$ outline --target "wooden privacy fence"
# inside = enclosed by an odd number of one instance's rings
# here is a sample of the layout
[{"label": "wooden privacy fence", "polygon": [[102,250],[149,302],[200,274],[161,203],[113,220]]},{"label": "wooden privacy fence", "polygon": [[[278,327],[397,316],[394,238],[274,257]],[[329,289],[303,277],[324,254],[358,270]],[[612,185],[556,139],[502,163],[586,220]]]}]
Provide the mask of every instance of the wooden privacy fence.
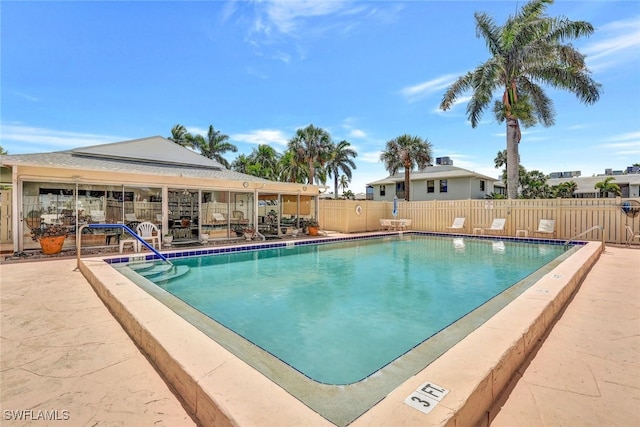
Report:
[{"label": "wooden privacy fence", "polygon": [[[505,235],[515,236],[517,230],[527,230],[530,236],[536,230],[541,219],[555,219],[556,239],[567,240],[596,226],[604,227],[604,241],[611,243],[626,243],[626,230],[624,226],[629,225],[637,232],[640,227],[640,215],[633,217],[627,215],[621,208],[624,201],[635,201],[640,203],[640,199],[600,198],[598,199],[577,199],[477,200],[473,199],[449,201],[425,201],[411,202],[399,201],[399,212],[397,219],[411,219],[411,229],[421,231],[448,232],[447,227],[451,226],[456,217],[465,217],[464,232],[471,234],[475,227],[488,228],[495,218],[506,218]],[[376,201],[328,200],[320,200],[319,220],[322,229],[346,233],[364,232],[380,230],[380,218],[392,218],[393,203]],[[602,237],[597,229],[579,238],[583,240],[601,241]]]}]

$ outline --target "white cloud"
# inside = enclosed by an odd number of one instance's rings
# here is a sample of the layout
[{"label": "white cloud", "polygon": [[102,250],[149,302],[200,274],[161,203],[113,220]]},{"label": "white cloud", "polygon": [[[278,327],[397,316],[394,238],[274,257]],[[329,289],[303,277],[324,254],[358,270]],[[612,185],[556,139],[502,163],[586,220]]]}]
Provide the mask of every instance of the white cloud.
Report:
[{"label": "white cloud", "polygon": [[414,102],[420,99],[437,92],[443,92],[456,80],[458,76],[453,74],[448,74],[414,85],[403,88],[400,90],[400,94],[407,99],[408,102]]},{"label": "white cloud", "polygon": [[60,150],[109,143],[129,139],[116,136],[54,130],[45,128],[34,127],[15,123],[7,124],[3,123],[0,127],[0,138],[3,148],[7,150],[10,154],[14,154],[34,152],[45,150]]},{"label": "white cloud", "polygon": [[[365,3],[354,1],[330,0],[270,0],[252,2],[254,14],[246,41],[257,49],[256,54],[262,55],[261,48],[269,46],[285,46],[284,49],[294,49],[297,59],[305,59],[308,49],[305,44],[312,42],[328,34],[340,34],[344,35],[352,32],[357,27],[375,22],[387,25],[393,22],[394,17],[402,8],[395,5],[389,5],[382,3]],[[289,62],[293,56],[282,52],[282,47],[273,55],[267,55],[273,58]],[[293,42],[294,46],[289,45]]]},{"label": "white cloud", "polygon": [[380,156],[382,152],[383,151],[371,151],[373,152],[358,153],[358,161],[361,161],[365,163],[380,163]]},{"label": "white cloud", "polygon": [[[462,105],[466,105],[472,98],[472,96],[463,96],[458,98],[457,98],[451,106],[448,111],[443,111],[443,110],[439,108],[439,105],[434,108],[432,112],[439,114],[442,114],[450,112],[454,110],[457,106]],[[470,122],[467,121],[467,122],[470,126]]]},{"label": "white cloud", "polygon": [[612,22],[597,29],[593,37],[595,38],[599,36],[600,38],[580,49],[587,57],[587,65],[593,71],[601,71],[622,65],[633,60],[637,60],[640,47],[640,18],[637,17],[632,19]]},{"label": "white cloud", "polygon": [[359,129],[351,129],[349,133],[350,138],[351,137],[358,138],[364,138],[366,137],[366,133],[363,131]]},{"label": "white cloud", "polygon": [[343,10],[348,4],[347,2],[337,1],[326,1],[304,0],[297,1],[285,0],[272,0],[264,3],[265,7],[264,11],[268,19],[268,24],[265,24],[264,28],[269,29],[273,26],[281,33],[286,34],[291,34],[300,28],[305,20],[308,18],[330,15]]},{"label": "white cloud", "polygon": [[255,130],[248,133],[230,135],[230,140],[252,144],[258,145],[265,144],[269,145],[276,144],[286,147],[289,140],[281,130],[264,129],[262,130]]},{"label": "white cloud", "polygon": [[640,131],[637,132],[632,132],[613,136],[607,139],[607,141],[618,141],[635,140],[636,145],[640,139]]}]

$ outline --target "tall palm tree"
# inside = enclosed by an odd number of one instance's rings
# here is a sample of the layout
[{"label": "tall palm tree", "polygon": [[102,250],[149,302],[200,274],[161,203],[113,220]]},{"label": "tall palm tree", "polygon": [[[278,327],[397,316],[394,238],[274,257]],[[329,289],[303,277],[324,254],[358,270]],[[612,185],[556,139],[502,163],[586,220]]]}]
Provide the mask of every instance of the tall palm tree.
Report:
[{"label": "tall palm tree", "polygon": [[229,162],[223,157],[223,154],[229,151],[237,153],[238,149],[235,145],[228,142],[229,136],[221,133],[220,131],[215,130],[213,126],[210,124],[207,134],[206,140],[200,135],[196,135],[194,138],[196,148],[198,148],[201,154],[206,157],[214,160],[223,165],[228,169],[230,166]]},{"label": "tall palm tree", "polygon": [[232,163],[230,168],[234,171],[247,174],[248,172],[249,167],[251,164],[251,159],[247,156],[244,154],[240,154]]},{"label": "tall palm tree", "polygon": [[295,136],[288,142],[288,148],[293,151],[296,158],[299,162],[307,165],[308,169],[308,184],[314,184],[315,178],[316,168],[323,167],[324,163],[328,160],[331,138],[328,132],[323,129],[310,124],[309,126],[297,130]]},{"label": "tall palm tree", "polygon": [[180,124],[176,124],[171,130],[171,135],[168,139],[184,147],[191,148],[195,148],[194,145],[193,136],[188,132],[184,126]]},{"label": "tall palm tree", "polygon": [[604,180],[599,182],[595,184],[594,188],[599,190],[600,197],[607,197],[610,192],[616,196],[621,196],[621,190],[618,184],[614,183],[615,178],[611,176],[604,178]]},{"label": "tall palm tree", "polygon": [[304,183],[307,179],[309,175],[306,164],[300,162],[293,150],[287,150],[280,159],[279,171],[280,173],[279,180],[284,182],[299,183]]},{"label": "tall palm tree", "polygon": [[342,177],[349,181],[352,179],[352,169],[358,168],[352,158],[357,157],[357,152],[350,147],[350,143],[344,140],[339,143],[331,147],[329,160],[326,165],[329,176],[332,176],[334,180],[334,198],[338,200],[338,181],[340,177],[340,172],[345,173]]},{"label": "tall palm tree", "polygon": [[343,190],[343,196],[346,189],[347,191],[351,179],[346,176],[347,175],[342,175],[339,180],[338,186]]},{"label": "tall palm tree", "polygon": [[432,144],[426,139],[422,139],[421,137],[405,134],[387,142],[385,150],[381,155],[380,158],[391,175],[395,175],[400,168],[404,168],[405,174],[404,180],[405,200],[410,202],[410,172],[416,166],[420,169],[424,168],[429,165],[432,159]]},{"label": "tall palm tree", "polygon": [[509,198],[516,198],[518,189],[518,145],[521,139],[520,122],[527,128],[540,122],[545,126],[554,125],[555,113],[552,102],[538,83],[545,83],[557,89],[563,89],[574,93],[580,101],[586,104],[594,104],[600,98],[600,85],[593,80],[585,64],[585,57],[569,43],[563,44],[565,40],[575,39],[592,34],[594,29],[590,23],[583,21],[571,21],[563,17],[551,18],[544,14],[545,8],[554,0],[532,0],[521,8],[519,12],[509,17],[503,26],[497,26],[491,17],[484,13],[475,13],[476,33],[485,39],[491,58],[453,83],[446,92],[440,106],[442,110],[449,110],[461,94],[472,91],[472,97],[467,107],[468,117],[473,128],[477,126],[484,111],[491,101],[494,91],[499,91],[500,100],[495,100],[493,110],[499,122],[506,122],[507,162],[507,186]]},{"label": "tall palm tree", "polygon": [[249,157],[252,164],[259,165],[261,177],[272,180],[277,180],[279,167],[279,155],[274,148],[265,144],[260,144],[256,149],[255,147]]}]

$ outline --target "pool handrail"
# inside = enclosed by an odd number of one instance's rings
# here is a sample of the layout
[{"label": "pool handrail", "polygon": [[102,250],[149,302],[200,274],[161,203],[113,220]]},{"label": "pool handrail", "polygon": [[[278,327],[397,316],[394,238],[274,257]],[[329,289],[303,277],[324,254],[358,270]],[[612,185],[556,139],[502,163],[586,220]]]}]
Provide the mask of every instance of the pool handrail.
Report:
[{"label": "pool handrail", "polygon": [[101,224],[98,223],[94,224],[85,224],[80,227],[77,232],[76,239],[77,267],[79,267],[81,250],[81,240],[82,230],[85,228],[120,228],[128,232],[132,236],[149,249],[162,260],[170,265],[173,265],[168,259],[147,242],[140,236],[126,225],[124,224]]},{"label": "pool handrail", "polygon": [[592,231],[596,230],[600,230],[601,232],[602,245],[604,248],[605,244],[604,226],[598,225],[596,225],[583,232],[573,236],[569,239],[565,241],[563,246],[566,248],[569,244],[570,242],[575,240],[577,238],[583,236]]}]

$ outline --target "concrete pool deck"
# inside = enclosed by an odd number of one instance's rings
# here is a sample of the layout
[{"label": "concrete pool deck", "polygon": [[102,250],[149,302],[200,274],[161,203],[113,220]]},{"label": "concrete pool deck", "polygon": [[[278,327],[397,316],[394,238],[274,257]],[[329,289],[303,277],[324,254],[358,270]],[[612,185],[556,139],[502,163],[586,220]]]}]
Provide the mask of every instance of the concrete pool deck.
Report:
[{"label": "concrete pool deck", "polygon": [[[6,411],[32,410],[35,417],[38,411],[66,411],[73,425],[108,423],[127,425],[194,425],[193,421],[158,374],[117,323],[81,274],[73,271],[76,259],[2,264],[1,269],[1,406],[4,425],[29,425],[31,422],[9,422]],[[582,286],[533,358],[519,370],[507,396],[498,401],[491,425],[501,426],[598,425],[639,425],[640,417],[636,409],[640,396],[640,291],[640,250],[608,246],[589,274]],[[355,421],[353,425],[389,425],[389,419],[400,420],[405,425],[441,425],[444,418],[425,418],[418,410],[398,405],[422,381],[416,378],[416,384],[408,384],[405,390],[394,391],[387,400]],[[282,407],[282,414],[291,415],[280,420],[279,425],[332,425],[300,404],[300,408]],[[230,358],[221,363],[232,369],[216,378],[204,378],[204,382],[217,380],[227,384],[247,381],[245,376],[224,376],[244,368]],[[257,385],[277,399],[290,397],[286,392],[265,382]],[[250,402],[244,402],[244,414],[237,420],[239,425],[257,425],[248,421],[255,411]],[[450,361],[461,378],[466,375],[465,360]],[[170,333],[175,325],[158,318],[157,325]],[[174,336],[175,343],[179,346],[185,337]],[[183,350],[203,354],[207,349]],[[223,388],[221,399],[232,400],[232,395],[225,396]],[[476,359],[478,355],[468,354],[468,359]],[[163,354],[157,353],[151,359],[161,358]],[[141,300],[137,308],[145,310]]]}]

